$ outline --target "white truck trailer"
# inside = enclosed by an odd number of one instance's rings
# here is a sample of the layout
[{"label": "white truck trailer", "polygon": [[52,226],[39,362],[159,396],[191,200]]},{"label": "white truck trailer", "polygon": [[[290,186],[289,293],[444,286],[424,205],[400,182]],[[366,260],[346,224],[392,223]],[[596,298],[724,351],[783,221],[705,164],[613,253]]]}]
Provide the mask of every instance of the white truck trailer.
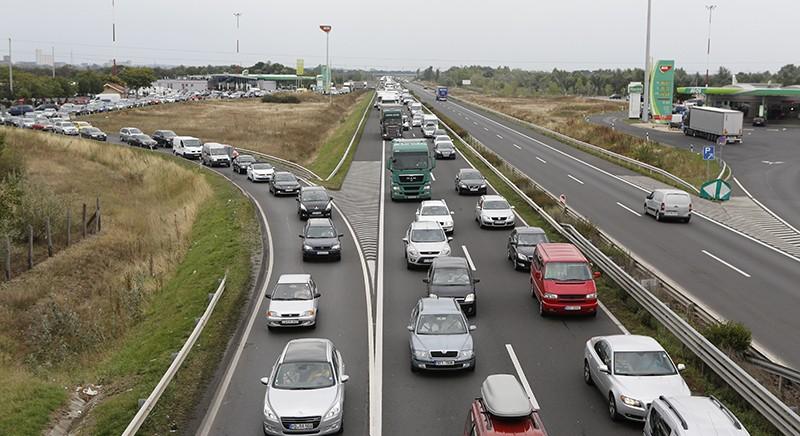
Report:
[{"label": "white truck trailer", "polygon": [[689,111],[683,118],[683,131],[685,135],[705,138],[711,141],[717,142],[719,137],[725,136],[728,143],[742,143],[743,112],[727,109],[703,106],[692,106]]}]

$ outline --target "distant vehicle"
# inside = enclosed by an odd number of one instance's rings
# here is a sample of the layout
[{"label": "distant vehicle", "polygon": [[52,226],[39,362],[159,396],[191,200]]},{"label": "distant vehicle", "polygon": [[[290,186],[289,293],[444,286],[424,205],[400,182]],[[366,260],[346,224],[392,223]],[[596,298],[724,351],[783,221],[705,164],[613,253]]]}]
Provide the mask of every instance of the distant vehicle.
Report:
[{"label": "distant vehicle", "polygon": [[511,206],[504,197],[497,195],[482,195],[476,204],[475,211],[475,219],[478,223],[480,228],[489,227],[497,227],[506,228],[515,226],[515,221],[514,206]]},{"label": "distant vehicle", "polygon": [[748,432],[734,414],[715,397],[688,396],[670,397],[661,395],[651,403],[644,426],[643,436],[660,436],[664,435],[677,436],[704,436],[708,435],[749,436]]},{"label": "distant vehicle", "polygon": [[457,156],[456,150],[453,142],[449,141],[439,141],[435,142],[433,148],[434,156],[438,159],[447,159],[456,160]]},{"label": "distant vehicle", "polygon": [[289,172],[280,171],[274,173],[274,175],[270,182],[269,190],[275,197],[282,194],[297,195],[300,190],[300,185],[295,175]]},{"label": "distant vehicle", "polygon": [[661,395],[672,396],[687,396],[692,394],[679,372],[685,368],[682,364],[676,366],[662,346],[654,338],[637,335],[612,335],[593,337],[587,341],[584,348],[583,375],[585,383],[595,385],[608,402],[608,411],[612,420],[627,419],[643,421],[652,402]]},{"label": "distant vehicle", "polygon": [[111,103],[115,103],[120,101],[122,97],[119,94],[113,93],[104,94],[102,93],[95,96],[92,101],[99,102]]},{"label": "distant vehicle", "polygon": [[210,142],[203,144],[201,152],[201,161],[202,165],[214,167],[215,166],[220,166],[231,167],[231,160],[224,145],[219,143]]},{"label": "distant vehicle", "polygon": [[481,397],[474,399],[470,407],[462,436],[547,436],[543,422],[539,415],[539,410],[535,409],[520,383],[512,374],[495,374],[487,377],[481,387]]},{"label": "distant vehicle", "polygon": [[516,227],[510,234],[508,238],[507,249],[507,256],[515,270],[528,270],[535,251],[536,246],[540,243],[545,243],[549,242],[548,238],[544,230],[538,227]]},{"label": "distant vehicle", "polygon": [[341,354],[329,339],[306,338],[290,340],[283,350],[268,377],[261,378],[261,383],[267,386],[263,407],[263,430],[266,435],[279,436],[290,434],[304,434],[327,435],[342,432],[345,392],[344,384],[349,380]]},{"label": "distant vehicle", "polygon": [[61,121],[54,124],[53,130],[55,133],[72,136],[76,136],[79,135],[79,132],[72,122],[66,121]]},{"label": "distant vehicle", "polygon": [[477,289],[475,285],[481,280],[472,276],[472,271],[466,259],[462,257],[441,256],[434,259],[426,277],[422,280],[426,285],[428,296],[452,298],[459,304],[465,314],[474,316],[477,312]]},{"label": "distant vehicle", "polygon": [[425,138],[431,138],[435,136],[435,133],[439,126],[439,121],[437,115],[429,114],[423,115],[422,128],[422,132]]},{"label": "distant vehicle", "polygon": [[199,159],[201,154],[202,146],[202,142],[197,138],[189,136],[176,136],[172,138],[173,150],[173,154],[190,159]]},{"label": "distant vehicle", "polygon": [[29,105],[17,105],[13,106],[8,109],[8,113],[13,116],[22,116],[27,113],[29,112],[33,112],[34,110],[33,106]]},{"label": "distant vehicle", "polygon": [[436,222],[440,224],[445,233],[450,234],[454,234],[454,225],[453,216],[454,212],[449,210],[445,200],[425,200],[427,201],[422,201],[415,214],[415,221],[420,222],[424,222],[428,221],[432,222]]},{"label": "distant vehicle", "polygon": [[82,137],[100,141],[107,141],[107,135],[98,128],[94,127],[89,127],[80,130],[80,136]]},{"label": "distant vehicle", "polygon": [[448,93],[448,89],[447,87],[439,86],[436,90],[436,101],[447,101]]},{"label": "distant vehicle", "polygon": [[126,144],[132,136],[137,134],[141,134],[143,133],[140,129],[131,127],[125,127],[120,129],[119,133],[120,141]]},{"label": "distant vehicle", "polygon": [[149,136],[145,134],[135,134],[130,136],[127,142],[132,146],[135,146],[145,148],[154,149],[157,145],[156,141]]},{"label": "distant vehicle", "polygon": [[90,123],[85,121],[73,121],[74,126],[80,130],[81,129],[85,127],[92,127]]},{"label": "distant vehicle", "polygon": [[471,168],[463,168],[458,171],[455,180],[455,189],[458,194],[471,193],[485,195],[487,192],[487,183],[485,179],[479,171]]},{"label": "distant vehicle", "polygon": [[391,190],[391,200],[408,199],[431,199],[431,171],[436,167],[436,161],[430,154],[427,141],[423,139],[394,139],[392,143],[391,156],[386,161],[386,169],[392,173]]},{"label": "distant vehicle", "polygon": [[727,143],[742,143],[743,117],[743,113],[739,111],[706,106],[691,106],[689,112],[683,116],[683,128],[684,134],[688,136],[700,136],[716,143],[719,137],[725,136]]},{"label": "distant vehicle", "polygon": [[674,128],[680,128],[683,124],[683,113],[673,113],[670,118],[669,127]]},{"label": "distant vehicle", "polygon": [[253,156],[249,155],[239,155],[232,160],[232,170],[237,173],[242,174],[246,173],[248,166],[257,161]]},{"label": "distant vehicle", "polygon": [[308,219],[314,217],[325,217],[330,218],[332,215],[332,198],[324,187],[318,186],[307,186],[301,188],[297,199],[298,207],[297,211],[298,215],[301,219]]},{"label": "distant vehicle", "polygon": [[412,372],[423,370],[459,370],[466,369],[474,372],[476,359],[471,331],[475,329],[475,325],[469,325],[457,302],[451,298],[428,298],[420,298],[412,311],[409,324],[410,367]]},{"label": "distant vehicle", "polygon": [[341,260],[341,245],[340,240],[343,234],[338,233],[331,219],[329,218],[310,218],[304,227],[303,232],[299,236],[302,240],[302,256],[304,261],[310,258],[332,258],[335,260]]},{"label": "distant vehicle", "polygon": [[754,117],[752,121],[752,126],[754,126],[763,127],[767,125],[767,120],[763,117]]},{"label": "distant vehicle", "polygon": [[417,112],[412,115],[411,126],[414,127],[421,127],[423,119],[423,117],[422,113],[418,112]]},{"label": "distant vehicle", "polygon": [[587,314],[595,317],[597,311],[597,292],[594,278],[600,277],[600,272],[592,273],[588,261],[574,245],[567,243],[539,243],[535,249],[530,268],[531,295],[539,301],[539,314],[544,317],[550,314]]},{"label": "distant vehicle", "polygon": [[275,168],[271,164],[263,162],[254,162],[247,166],[246,171],[247,175],[247,179],[253,182],[265,181],[268,182],[273,178],[275,172]]},{"label": "distant vehicle", "polygon": [[381,109],[381,116],[380,120],[382,139],[389,139],[402,138],[403,124],[403,110],[401,106],[395,105],[382,104]]},{"label": "distant vehicle", "polygon": [[619,94],[611,94],[609,97],[609,99],[620,99],[623,97]]},{"label": "distant vehicle", "polygon": [[676,219],[681,220],[686,223],[690,221],[692,214],[692,200],[688,193],[675,189],[656,189],[649,194],[645,199],[644,206],[644,211],[645,215],[652,214],[658,222],[667,219]]},{"label": "distant vehicle", "polygon": [[440,224],[434,221],[416,221],[411,223],[402,240],[405,247],[405,255],[406,265],[408,269],[418,266],[422,266],[426,267],[432,263],[434,259],[440,256],[449,256],[451,252],[451,248],[449,244],[452,238],[447,236]]},{"label": "distant vehicle", "polygon": [[308,327],[315,328],[320,294],[315,283],[310,274],[283,274],[279,278],[272,291],[264,297],[270,300],[269,307],[267,313],[267,328],[280,327]]},{"label": "distant vehicle", "polygon": [[409,111],[411,112],[412,116],[417,113],[422,113],[423,111],[422,104],[419,102],[414,101],[409,103]]},{"label": "distant vehicle", "polygon": [[170,147],[172,144],[172,140],[176,135],[173,131],[169,130],[158,130],[153,133],[152,138],[157,141],[158,146],[163,147]]}]

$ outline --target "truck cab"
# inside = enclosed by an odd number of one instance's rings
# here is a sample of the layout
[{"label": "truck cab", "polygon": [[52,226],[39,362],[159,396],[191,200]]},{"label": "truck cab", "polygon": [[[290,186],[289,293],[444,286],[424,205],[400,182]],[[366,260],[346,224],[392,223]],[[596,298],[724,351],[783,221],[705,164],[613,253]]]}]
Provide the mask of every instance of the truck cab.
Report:
[{"label": "truck cab", "polygon": [[448,92],[448,88],[443,86],[439,86],[436,90],[436,101],[447,101]]},{"label": "truck cab", "polygon": [[403,108],[399,105],[382,105],[381,110],[381,116],[380,120],[382,137],[385,139],[389,139],[402,138],[403,124]]},{"label": "truck cab", "polygon": [[427,141],[423,139],[393,139],[391,147],[391,153],[386,162],[386,169],[392,173],[391,186],[391,200],[414,199],[424,200],[431,199],[431,171],[435,168],[436,162],[429,150]]},{"label": "truck cab", "polygon": [[534,406],[517,379],[512,374],[495,374],[487,377],[481,388],[481,396],[472,401],[463,432],[463,436],[497,436],[504,435],[527,436],[546,436],[547,434],[539,414],[538,407]]}]

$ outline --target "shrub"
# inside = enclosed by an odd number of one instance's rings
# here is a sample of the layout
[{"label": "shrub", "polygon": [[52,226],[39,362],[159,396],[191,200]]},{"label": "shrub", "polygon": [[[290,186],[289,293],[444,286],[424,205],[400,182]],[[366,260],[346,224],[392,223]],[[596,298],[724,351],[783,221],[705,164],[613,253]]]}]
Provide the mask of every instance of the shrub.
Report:
[{"label": "shrub", "polygon": [[750,347],[751,341],[751,331],[741,323],[732,321],[731,321],[710,326],[705,330],[704,334],[708,340],[720,348],[727,349],[737,353],[743,353]]},{"label": "shrub", "polygon": [[298,104],[301,102],[299,97],[295,95],[288,93],[275,93],[273,94],[267,94],[262,97],[262,102],[267,103],[290,104]]}]

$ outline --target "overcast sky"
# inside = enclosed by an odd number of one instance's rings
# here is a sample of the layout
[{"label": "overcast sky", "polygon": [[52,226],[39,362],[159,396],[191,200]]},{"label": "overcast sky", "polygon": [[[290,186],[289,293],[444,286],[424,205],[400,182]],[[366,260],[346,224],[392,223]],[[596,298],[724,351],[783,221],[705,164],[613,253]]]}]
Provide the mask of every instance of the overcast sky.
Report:
[{"label": "overcast sky", "polygon": [[[535,70],[639,67],[643,66],[647,0],[411,0],[399,1],[333,0],[278,0],[116,0],[117,60],[143,64],[250,64],[262,59],[292,65],[301,57],[309,67],[325,61],[325,37],[318,24],[331,24],[331,62],[335,67],[416,69],[431,65],[445,69],[454,65],[503,65]],[[722,64],[736,72],[774,70],[787,63],[800,63],[799,39],[800,3],[796,0],[653,0],[652,57],[675,60],[677,65],[691,72],[705,71],[708,14],[704,4],[718,3],[713,15],[710,65],[713,72]],[[111,59],[115,51],[111,44],[112,0],[0,0],[0,37],[12,37],[14,60],[33,60],[35,48],[49,52],[54,45],[56,62],[103,63]],[[236,32],[234,12],[240,12],[240,58],[235,54]],[[2,41],[0,54],[8,55],[7,41]]]}]

